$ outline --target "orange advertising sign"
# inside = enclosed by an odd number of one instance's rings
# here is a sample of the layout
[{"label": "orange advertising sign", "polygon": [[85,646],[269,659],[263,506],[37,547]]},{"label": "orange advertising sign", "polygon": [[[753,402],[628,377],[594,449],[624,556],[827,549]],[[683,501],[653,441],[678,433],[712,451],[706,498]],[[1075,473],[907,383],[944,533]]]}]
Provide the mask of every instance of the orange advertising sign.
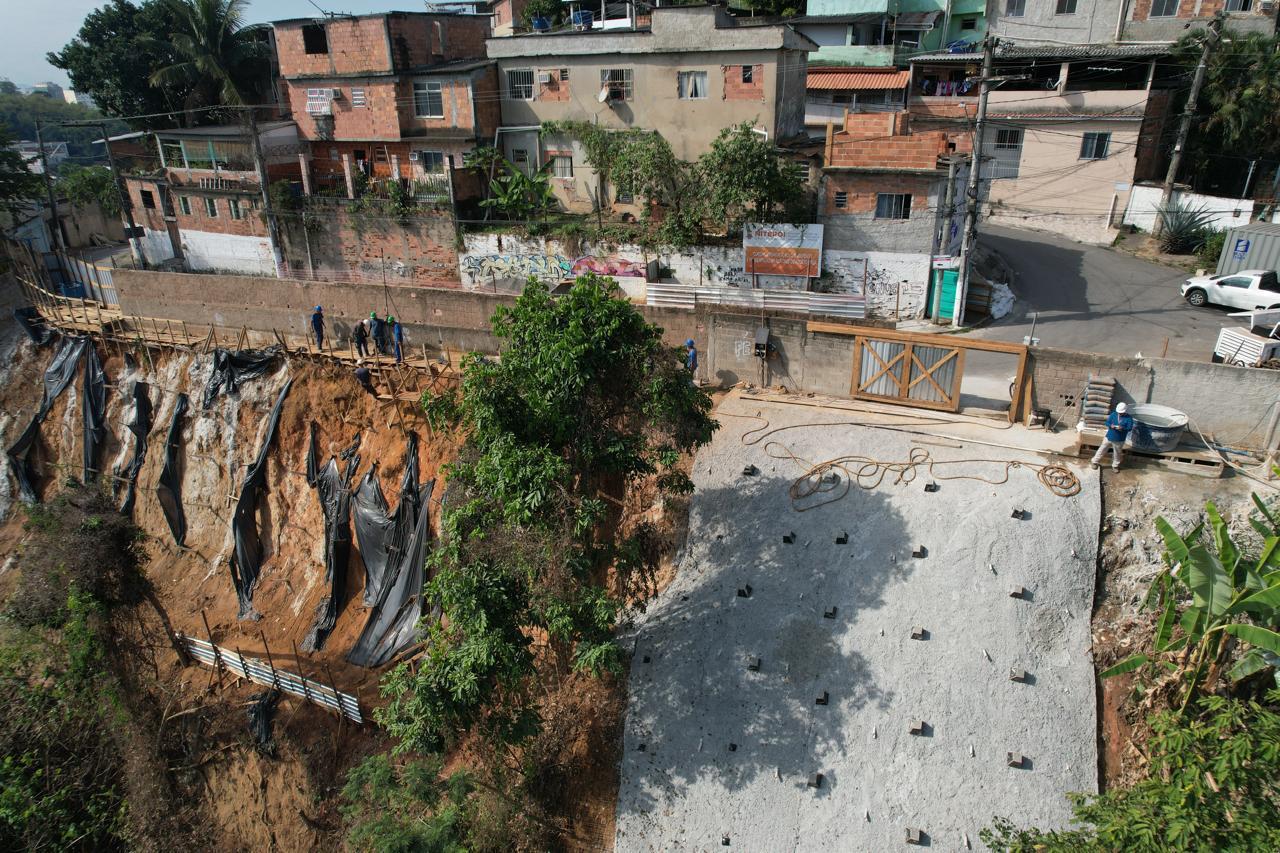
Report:
[{"label": "orange advertising sign", "polygon": [[750,275],[767,275],[809,277],[821,276],[821,266],[823,238],[823,225],[749,224],[744,227],[744,272]]}]

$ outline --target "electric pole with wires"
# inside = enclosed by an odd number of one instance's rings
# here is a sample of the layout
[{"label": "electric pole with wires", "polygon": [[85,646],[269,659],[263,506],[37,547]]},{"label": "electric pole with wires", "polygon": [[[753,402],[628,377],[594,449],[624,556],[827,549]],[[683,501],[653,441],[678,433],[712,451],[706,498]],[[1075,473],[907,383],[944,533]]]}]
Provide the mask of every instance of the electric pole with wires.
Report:
[{"label": "electric pole with wires", "polygon": [[1224,15],[1219,11],[1209,24],[1203,42],[1200,58],[1195,71],[1185,110],[1182,117],[1163,186],[1161,198],[1152,230],[1152,239],[1158,239],[1164,230],[1164,212],[1171,204],[1174,186],[1181,164],[1184,150],[1196,111],[1199,94],[1206,75],[1208,62],[1215,47],[1219,44]]},{"label": "electric pole with wires", "polygon": [[980,197],[980,180],[984,133],[995,51],[998,41],[996,37],[989,35],[983,40],[983,56],[978,103],[973,140],[973,151],[965,194],[966,208],[962,237],[959,268],[952,319],[952,327],[959,327],[963,322],[965,301],[967,297],[973,249],[976,238],[976,230]]}]

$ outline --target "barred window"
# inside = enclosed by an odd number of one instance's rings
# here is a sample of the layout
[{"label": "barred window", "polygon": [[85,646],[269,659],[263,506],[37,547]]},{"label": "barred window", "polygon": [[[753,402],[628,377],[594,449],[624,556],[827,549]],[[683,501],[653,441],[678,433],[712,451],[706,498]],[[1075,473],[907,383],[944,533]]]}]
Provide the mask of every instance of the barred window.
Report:
[{"label": "barred window", "polygon": [[875,219],[910,219],[912,195],[908,194],[895,194],[879,193],[877,197]]},{"label": "barred window", "polygon": [[612,100],[631,100],[633,96],[633,80],[632,69],[627,68],[619,69],[602,69],[601,74],[601,83],[602,89],[608,89],[608,98]]},{"label": "barred window", "polygon": [[518,100],[532,100],[534,88],[534,74],[532,69],[511,69],[507,71],[508,98]]},{"label": "barred window", "polygon": [[332,90],[327,88],[309,88],[307,92],[306,112],[311,115],[332,115]]},{"label": "barred window", "polygon": [[836,191],[834,195],[834,207],[837,209],[847,209],[848,195],[846,191]]},{"label": "barred window", "polygon": [[351,90],[351,103],[353,107],[367,107],[366,90],[362,87],[353,87]]}]

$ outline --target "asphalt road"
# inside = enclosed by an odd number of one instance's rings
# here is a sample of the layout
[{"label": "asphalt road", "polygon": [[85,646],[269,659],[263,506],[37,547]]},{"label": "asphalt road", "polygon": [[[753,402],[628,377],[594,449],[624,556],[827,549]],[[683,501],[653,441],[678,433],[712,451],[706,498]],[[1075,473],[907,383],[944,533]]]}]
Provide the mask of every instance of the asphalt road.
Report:
[{"label": "asphalt road", "polygon": [[1077,243],[1048,234],[987,226],[982,229],[981,242],[997,251],[1016,273],[1011,285],[1018,300],[1012,313],[994,324],[972,333],[982,338],[1018,342],[1029,333],[1035,316],[1035,334],[1041,345],[1119,355],[1161,356],[1168,338],[1168,357],[1207,362],[1221,326],[1239,324],[1238,319],[1227,317],[1228,309],[1208,307],[1194,308],[1184,302],[1178,288],[1188,275],[1184,271],[1142,260],[1118,251]]}]

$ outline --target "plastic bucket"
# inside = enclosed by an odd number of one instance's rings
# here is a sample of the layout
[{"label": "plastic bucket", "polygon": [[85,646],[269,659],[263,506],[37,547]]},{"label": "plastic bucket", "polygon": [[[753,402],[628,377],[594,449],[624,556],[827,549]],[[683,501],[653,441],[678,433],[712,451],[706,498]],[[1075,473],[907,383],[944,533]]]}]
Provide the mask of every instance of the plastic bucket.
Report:
[{"label": "plastic bucket", "polygon": [[1188,419],[1185,413],[1170,407],[1154,404],[1135,404],[1128,409],[1135,422],[1135,426],[1129,435],[1125,445],[1137,450],[1152,452],[1169,452],[1177,447],[1188,424]]}]

